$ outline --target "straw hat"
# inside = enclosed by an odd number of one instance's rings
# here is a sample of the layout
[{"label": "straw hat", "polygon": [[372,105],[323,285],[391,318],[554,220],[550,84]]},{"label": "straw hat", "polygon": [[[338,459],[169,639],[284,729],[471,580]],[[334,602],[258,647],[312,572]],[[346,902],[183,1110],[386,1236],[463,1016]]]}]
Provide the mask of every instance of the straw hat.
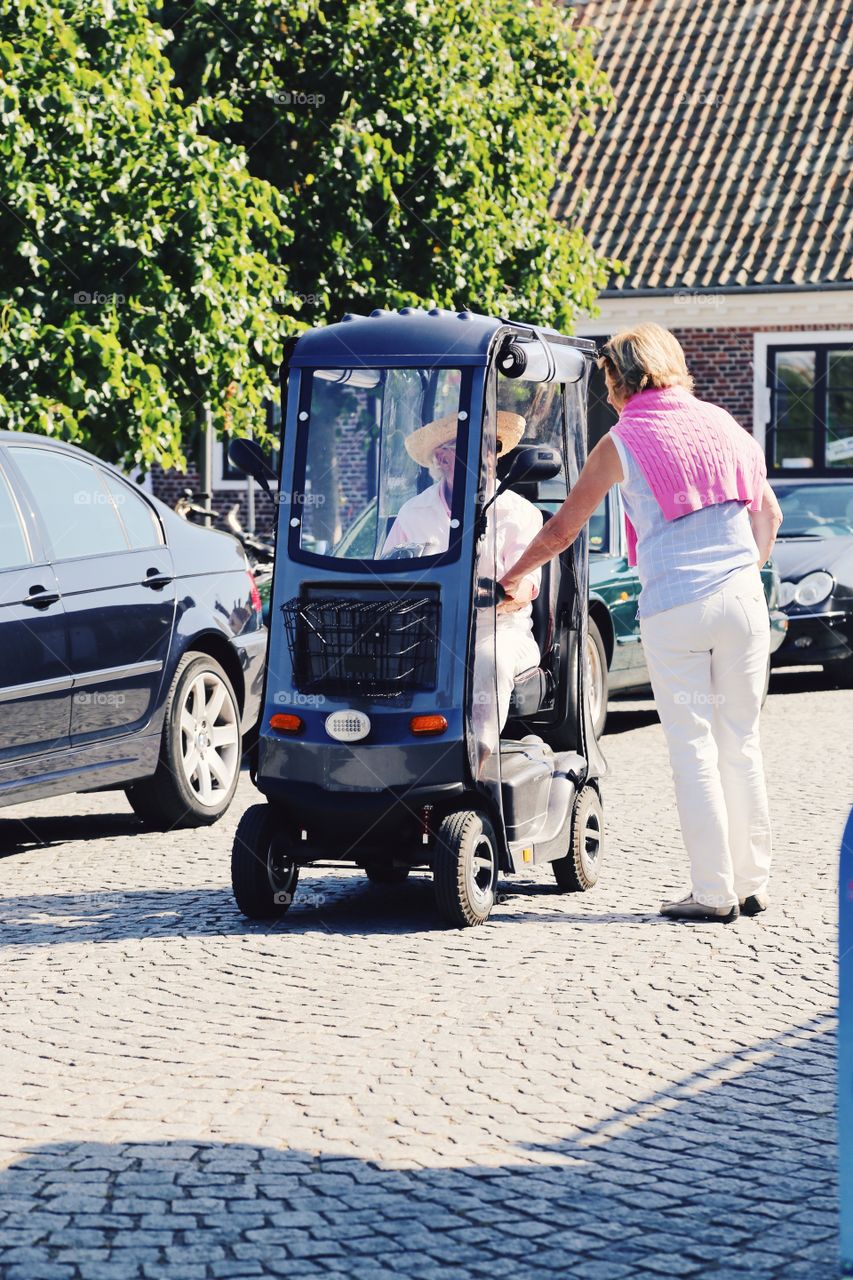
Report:
[{"label": "straw hat", "polygon": [[[455,413],[450,413],[421,427],[410,434],[405,440],[405,446],[410,456],[421,466],[428,467],[432,464],[434,451],[440,446],[456,439],[459,416]],[[502,446],[500,451],[503,456],[511,451],[522,440],[527,420],[520,414],[499,409],[497,416],[497,436]]]}]

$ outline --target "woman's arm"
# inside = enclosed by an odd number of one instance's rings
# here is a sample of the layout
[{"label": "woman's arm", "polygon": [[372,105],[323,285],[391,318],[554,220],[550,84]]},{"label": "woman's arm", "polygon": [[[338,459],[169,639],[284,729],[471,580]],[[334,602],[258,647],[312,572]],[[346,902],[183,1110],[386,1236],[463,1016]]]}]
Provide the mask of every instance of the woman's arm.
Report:
[{"label": "woman's arm", "polygon": [[573,543],[581,529],[612,486],[624,479],[621,461],[617,450],[608,433],[592,450],[573,488],[559,510],[534,539],[520,558],[500,580],[508,596],[512,597],[521,579],[562,552]]},{"label": "woman's arm", "polygon": [[750,520],[753,534],[759,553],[758,564],[759,568],[770,558],[775,543],[777,531],[783,520],[781,509],[769,481],[765,480],[762,495],[762,505],[760,511],[750,511]]}]

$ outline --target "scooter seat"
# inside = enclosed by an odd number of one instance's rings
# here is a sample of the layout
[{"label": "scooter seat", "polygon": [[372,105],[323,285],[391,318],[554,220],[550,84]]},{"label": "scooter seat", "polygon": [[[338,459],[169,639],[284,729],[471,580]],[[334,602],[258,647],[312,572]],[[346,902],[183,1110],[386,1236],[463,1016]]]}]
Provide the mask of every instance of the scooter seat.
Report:
[{"label": "scooter seat", "polygon": [[532,667],[520,673],[515,679],[514,687],[510,697],[509,716],[523,718],[536,714],[542,705],[547,701],[551,691],[551,678],[549,673],[539,667]]}]

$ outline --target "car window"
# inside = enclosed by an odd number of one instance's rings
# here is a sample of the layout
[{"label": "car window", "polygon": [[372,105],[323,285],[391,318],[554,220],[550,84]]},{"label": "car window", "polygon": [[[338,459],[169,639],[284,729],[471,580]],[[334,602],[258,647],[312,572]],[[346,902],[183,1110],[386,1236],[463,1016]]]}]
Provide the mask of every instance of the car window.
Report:
[{"label": "car window", "polygon": [[128,543],[111,494],[101,481],[102,471],[89,463],[60,451],[34,447],[11,446],[10,450],[35,499],[55,558],[66,559],[128,550]]},{"label": "car window", "polygon": [[151,509],[145,501],[133,491],[132,487],[108,472],[100,472],[100,476],[112,495],[132,548],[143,549],[162,544],[162,537],[159,525]]},{"label": "car window", "polygon": [[608,538],[608,499],[606,496],[589,518],[589,552],[599,552],[607,550]]},{"label": "car window", "polygon": [[853,532],[853,483],[841,483],[824,485],[804,483],[774,486],[783,514],[783,523],[780,530],[780,537],[806,536],[819,537],[850,536]]},{"label": "car window", "polygon": [[0,570],[26,566],[30,563],[32,558],[29,549],[28,542],[16,501],[5,477],[0,472]]}]

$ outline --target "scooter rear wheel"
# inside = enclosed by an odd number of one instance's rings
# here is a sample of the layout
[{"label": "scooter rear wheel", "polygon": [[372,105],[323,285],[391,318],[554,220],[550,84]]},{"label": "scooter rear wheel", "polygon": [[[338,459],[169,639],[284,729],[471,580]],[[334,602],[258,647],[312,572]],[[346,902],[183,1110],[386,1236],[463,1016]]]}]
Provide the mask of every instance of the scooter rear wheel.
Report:
[{"label": "scooter rear wheel", "polygon": [[282,833],[274,812],[268,804],[258,804],[246,810],[237,827],[232,848],[231,868],[233,893],[239,910],[250,919],[266,920],[281,918],[291,905],[297,884],[299,869],[291,854],[287,837]]},{"label": "scooter rear wheel", "polygon": [[494,904],[498,877],[497,842],[491,823],[485,815],[474,811],[460,811],[443,818],[437,833],[433,865],[436,902],[440,913],[448,923],[460,928],[480,925],[487,920]]},{"label": "scooter rear wheel", "polygon": [[597,790],[592,785],[583,787],[576,798],[572,812],[570,846],[566,856],[551,863],[556,882],[559,888],[568,892],[582,892],[594,887],[599,878],[603,845],[604,825],[603,807]]}]

